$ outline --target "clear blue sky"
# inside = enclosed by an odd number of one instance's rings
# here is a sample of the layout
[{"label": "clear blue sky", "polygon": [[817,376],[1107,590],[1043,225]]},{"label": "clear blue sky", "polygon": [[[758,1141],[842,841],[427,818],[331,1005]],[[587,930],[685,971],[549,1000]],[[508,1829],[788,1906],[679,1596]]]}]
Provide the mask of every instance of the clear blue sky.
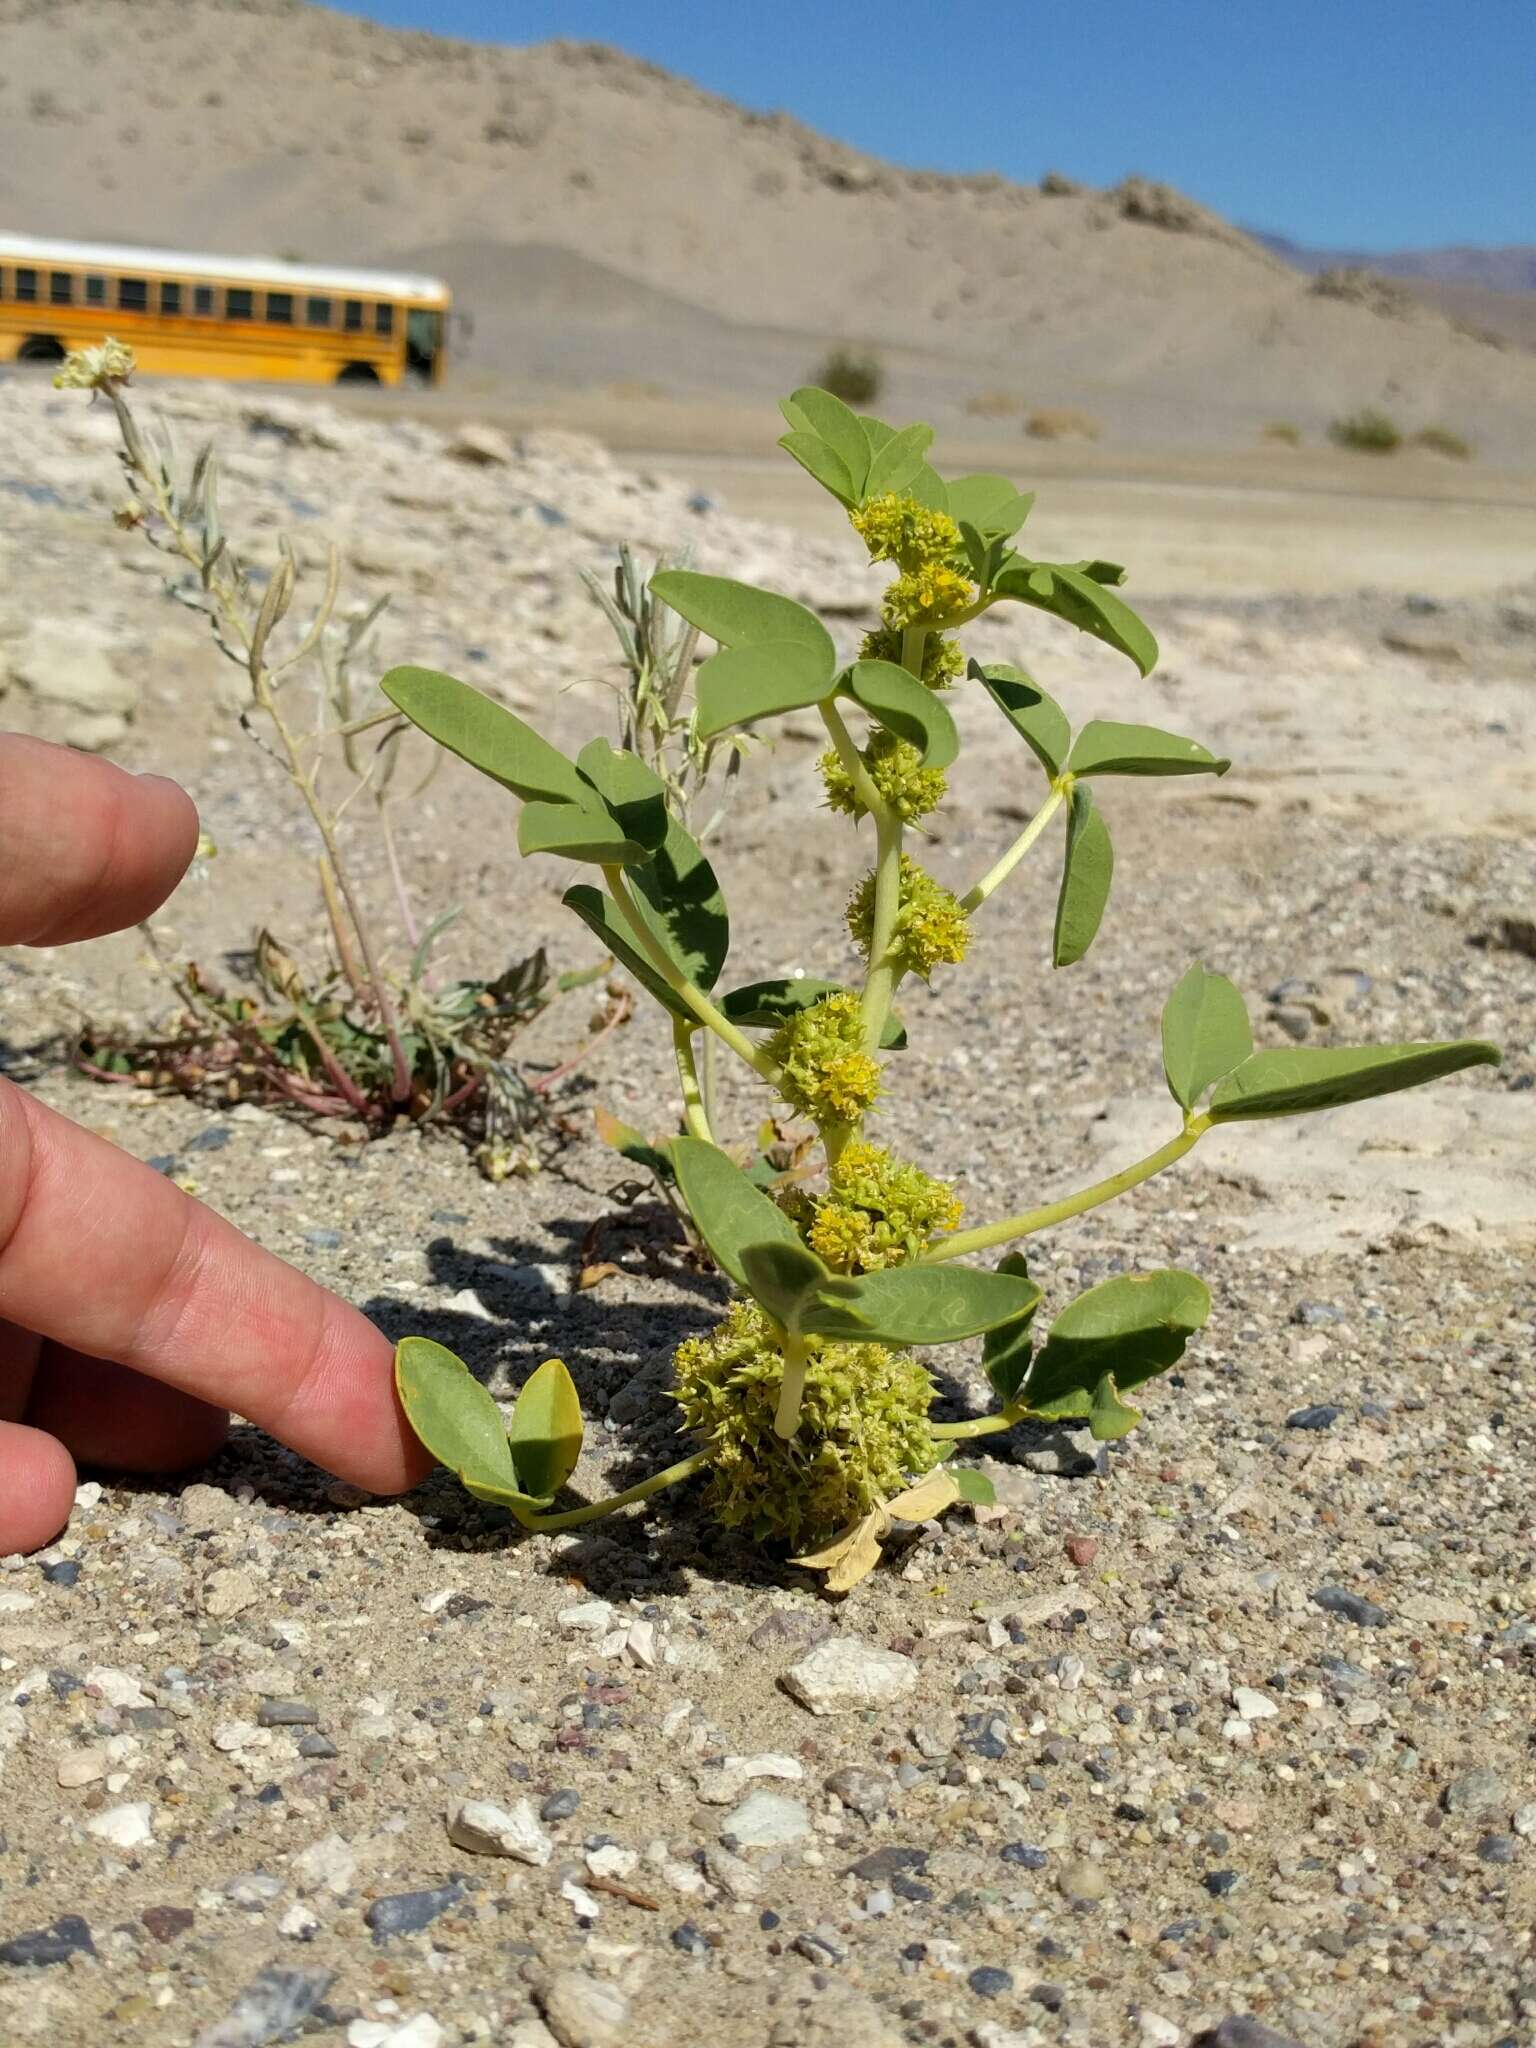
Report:
[{"label": "clear blue sky", "polygon": [[1050,167],[1104,185],[1134,170],[1170,181],[1233,219],[1316,243],[1384,249],[1451,242],[1536,243],[1536,0],[1077,0],[989,0],[520,0],[339,0],[347,13],[478,40],[523,43],[557,36],[611,42],[756,109],[786,109],[820,130],[894,160],[952,171],[995,170],[1028,182]]}]

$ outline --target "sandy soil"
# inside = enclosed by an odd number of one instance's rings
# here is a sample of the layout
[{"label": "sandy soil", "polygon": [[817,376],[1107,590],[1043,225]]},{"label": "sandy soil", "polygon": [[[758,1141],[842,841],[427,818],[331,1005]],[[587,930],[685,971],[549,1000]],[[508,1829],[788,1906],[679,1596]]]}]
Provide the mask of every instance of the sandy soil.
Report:
[{"label": "sandy soil", "polygon": [[[1042,491],[1040,531],[1099,549],[1147,537],[1163,664],[1150,684],[1043,622],[977,631],[978,654],[1022,654],[1075,712],[1162,721],[1236,758],[1219,785],[1113,792],[1120,869],[1107,930],[1083,966],[1052,977],[1041,950],[1054,884],[1043,860],[979,934],[975,959],[909,1005],[913,1045],[883,1136],[954,1178],[973,1218],[1092,1177],[1159,1130],[1156,1014],[1193,951],[1237,978],[1267,1041],[1491,1035],[1508,1061],[1414,1102],[1203,1146],[1178,1177],[1042,1240],[1038,1267],[1055,1305],[1106,1273],[1153,1262],[1199,1269],[1217,1297],[1211,1329],[1122,1451],[1036,1437],[999,1446],[1000,1516],[925,1529],[844,1609],[828,1607],[793,1569],[713,1530],[695,1501],[573,1538],[520,1540],[442,1482],[399,1504],[365,1503],[244,1429],[210,1472],[159,1485],[89,1484],[68,1535],[41,1558],[0,1560],[0,2033],[13,2040],[237,2048],[302,2033],[355,2048],[603,2048],[715,2037],[725,2048],[1094,2048],[1214,2039],[1225,2048],[1487,2048],[1528,2038],[1536,1787],[1525,1730],[1536,1605],[1529,1496],[1536,1205],[1536,967],[1506,939],[1532,903],[1534,590],[1510,581],[1526,512],[1498,492],[1329,495],[1335,549],[1393,519],[1403,557],[1355,574],[1291,534],[1294,501],[1175,470],[1166,495],[1086,465]],[[573,1366],[589,1420],[584,1494],[678,1454],[664,1385],[671,1346],[717,1313],[721,1288],[683,1263],[653,1211],[618,1207],[615,1162],[587,1134],[594,1100],[651,1129],[669,1120],[665,1044],[639,1022],[565,1094],[542,1174],[491,1188],[451,1139],[406,1131],[365,1147],[252,1110],[91,1087],[63,1056],[79,1017],[152,1018],[165,996],[133,935],[61,954],[0,959],[0,1039],[8,1072],[176,1177],[382,1320],[453,1342],[501,1394],[555,1349]],[[224,443],[227,514],[269,550],[276,524],[341,536],[356,590],[400,589],[378,652],[462,668],[568,740],[607,727],[605,643],[575,578],[623,533],[827,602],[850,645],[872,586],[813,519],[793,534],[736,514],[783,503],[739,454],[629,466],[546,430],[486,468],[455,459],[451,432],[213,391],[166,394],[184,444],[211,429]],[[136,540],[107,523],[116,488],[100,418],[16,383],[0,387],[0,665],[32,626],[89,608],[133,701],[113,750],[184,776],[221,851],[160,921],[167,949],[214,962],[265,920],[302,940],[315,929],[309,866],[265,761],[240,738],[197,619],[165,600]],[[847,969],[838,913],[861,856],[817,800],[814,734],[791,723],[722,832],[718,863],[738,914],[733,974]],[[467,904],[456,945],[479,966],[548,937],[564,964],[588,957],[557,905],[566,876],[516,862],[505,799],[450,768],[401,822],[422,901]],[[966,879],[1015,831],[1035,773],[963,695],[964,756],[929,864]],[[780,1680],[825,1631],[898,1658],[895,1702],[812,1717]],[[542,1812],[532,1864],[466,1853],[444,1819],[466,1797]],[[80,713],[12,682],[6,720],[49,733]],[[980,1403],[974,1360],[938,1358],[944,1413]],[[582,1295],[571,1275],[593,1227],[622,1272]],[[530,1063],[558,1059],[578,1022],[557,1009],[527,1043]],[[1247,508],[1239,547],[1204,492]],[[359,847],[368,889],[388,916],[382,862]],[[700,511],[685,474],[734,501]],[[764,1105],[728,1083],[733,1125]]]}]

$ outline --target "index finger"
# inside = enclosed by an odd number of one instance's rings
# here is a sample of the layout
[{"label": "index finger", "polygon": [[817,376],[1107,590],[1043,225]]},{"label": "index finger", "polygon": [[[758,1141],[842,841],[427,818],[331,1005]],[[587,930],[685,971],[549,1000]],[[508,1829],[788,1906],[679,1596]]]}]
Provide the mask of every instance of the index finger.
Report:
[{"label": "index finger", "polygon": [[431,1464],[409,1430],[394,1395],[390,1342],[362,1314],[251,1241],[168,1180],[0,1080],[0,1317],[91,1356],[108,1359],[244,1416],[323,1467],[375,1492],[397,1492],[414,1483]]},{"label": "index finger", "polygon": [[158,776],[134,776],[113,763],[19,734],[0,734],[0,944],[59,945],[102,935],[145,919],[175,889],[196,851],[198,823],[192,800],[175,783]]}]

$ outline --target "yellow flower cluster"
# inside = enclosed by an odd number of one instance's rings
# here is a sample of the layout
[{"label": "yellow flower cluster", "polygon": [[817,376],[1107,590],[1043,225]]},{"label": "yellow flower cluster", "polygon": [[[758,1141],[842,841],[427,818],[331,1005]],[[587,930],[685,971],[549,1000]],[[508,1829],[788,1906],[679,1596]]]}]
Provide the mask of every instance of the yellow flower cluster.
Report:
[{"label": "yellow flower cluster", "polygon": [[[926,981],[937,964],[959,964],[966,954],[970,922],[958,899],[904,853],[901,857],[900,905],[896,919],[892,950],[901,969]],[[860,883],[848,905],[846,926],[867,959],[872,938],[876,878],[872,872]]]},{"label": "yellow flower cluster", "polygon": [[878,1098],[881,1082],[880,1063],[863,1049],[863,1028],[859,997],[844,990],[825,997],[784,1021],[768,1041],[768,1054],[782,1068],[781,1091],[787,1104],[820,1125],[857,1123]]},{"label": "yellow flower cluster", "polygon": [[[945,796],[948,782],[942,770],[924,767],[919,748],[880,727],[873,732],[861,756],[879,794],[904,822],[911,823],[936,809]],[[830,809],[859,818],[865,814],[848,773],[834,748],[820,759],[819,768]]]},{"label": "yellow flower cluster", "polygon": [[131,348],[109,337],[97,346],[70,350],[52,380],[56,389],[111,389],[114,385],[127,381],[136,366]]},{"label": "yellow flower cluster", "polygon": [[927,1372],[910,1356],[876,1344],[845,1344],[812,1338],[799,1428],[792,1439],[779,1438],[773,1425],[784,1364],[767,1317],[755,1303],[739,1299],[710,1334],[686,1340],[674,1354],[675,1396],[687,1425],[709,1454],[708,1499],[725,1524],[746,1527],[757,1540],[781,1538],[798,1547],[843,1529],[935,1465],[937,1452],[926,1420],[935,1389]]},{"label": "yellow flower cluster", "polygon": [[882,609],[887,626],[897,630],[939,619],[968,606],[974,594],[970,581],[954,564],[962,558],[960,528],[948,514],[924,506],[916,499],[889,492],[876,496],[851,512],[850,518],[874,560],[893,562],[899,573],[885,594]]},{"label": "yellow flower cluster", "polygon": [[845,1272],[870,1272],[915,1259],[933,1237],[957,1228],[963,1207],[951,1186],[930,1176],[914,1164],[894,1159],[887,1150],[861,1139],[848,1143],[830,1174],[829,1193],[816,1199],[806,1235],[809,1245],[833,1268]]}]

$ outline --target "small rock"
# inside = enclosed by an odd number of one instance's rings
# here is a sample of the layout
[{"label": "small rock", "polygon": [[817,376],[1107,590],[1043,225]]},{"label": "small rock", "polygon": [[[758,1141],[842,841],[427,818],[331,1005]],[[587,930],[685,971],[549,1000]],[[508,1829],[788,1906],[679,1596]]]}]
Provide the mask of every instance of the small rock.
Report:
[{"label": "small rock", "polygon": [[672,1930],[669,1938],[672,1946],[685,1954],[701,1958],[707,1957],[710,1953],[710,1944],[702,1932],[692,1922],[686,1922]]},{"label": "small rock", "polygon": [[373,1901],[364,1913],[364,1920],[377,1942],[396,1936],[420,1931],[460,1901],[463,1895],[461,1886],[455,1882],[439,1887],[383,1896]]},{"label": "small rock", "polygon": [[77,1560],[65,1559],[44,1567],[43,1576],[46,1582],[66,1588],[73,1588],[78,1582],[83,1568]]},{"label": "small rock", "polygon": [[1297,1304],[1292,1313],[1292,1321],[1305,1326],[1316,1327],[1342,1323],[1347,1320],[1345,1312],[1334,1305],[1305,1301]]},{"label": "small rock", "polygon": [[335,1758],[338,1754],[337,1748],[330,1738],[321,1733],[310,1733],[301,1738],[298,1746],[300,1756],[312,1760],[326,1760]]},{"label": "small rock", "polygon": [[88,1924],[79,1915],[64,1915],[47,1927],[19,1935],[0,1943],[0,1963],[16,1967],[45,1967],[67,1962],[76,1953],[94,1956],[96,1952]]},{"label": "small rock", "polygon": [[1228,1896],[1237,1888],[1241,1881],[1240,1874],[1235,1870],[1228,1868],[1208,1870],[1202,1880],[1203,1886],[1211,1896],[1219,1898]]},{"label": "small rock", "polygon": [[849,1867],[845,1875],[856,1876],[872,1883],[885,1883],[909,1873],[921,1874],[927,1867],[929,1852],[918,1847],[905,1845],[887,1845],[864,1856]]},{"label": "small rock", "polygon": [[307,1727],[316,1725],[320,1718],[318,1709],[302,1701],[275,1699],[266,1699],[258,1707],[257,1721],[260,1728]]},{"label": "small rock", "polygon": [[194,2048],[264,2048],[295,2031],[323,2000],[335,1977],[331,1970],[300,1971],[271,1966],[261,1971],[238,1996],[228,2015],[196,2035]]},{"label": "small rock", "polygon": [[775,1650],[787,1645],[808,1648],[826,1640],[833,1632],[832,1625],[822,1612],[798,1609],[782,1609],[772,1614],[755,1628],[748,1637],[751,1647],[763,1650]]},{"label": "small rock", "polygon": [[296,1902],[285,1911],[277,1924],[279,1933],[288,1938],[303,1942],[311,1941],[322,1925],[319,1919],[303,1902]]},{"label": "small rock", "polygon": [[501,431],[493,427],[474,422],[461,423],[445,450],[449,458],[477,467],[507,467],[514,459],[511,443]]},{"label": "small rock", "polygon": [[1139,2013],[1138,2026],[1141,2040],[1146,2048],[1178,2048],[1183,2038],[1182,2029],[1161,2014],[1144,2009]]},{"label": "small rock", "polygon": [[573,1788],[561,1788],[546,1797],[539,1808],[539,1820],[548,1823],[556,1823],[572,1817],[580,1806],[580,1794]]},{"label": "small rock", "polygon": [[1239,1685],[1232,1689],[1232,1701],[1243,1721],[1250,1722],[1275,1717],[1279,1712],[1279,1708],[1274,1700],[1266,1694],[1253,1688]]},{"label": "small rock", "polygon": [[752,1794],[726,1816],[721,1825],[721,1838],[741,1848],[775,1848],[799,1841],[811,1833],[810,1814],[801,1802],[768,1791],[759,1791]]},{"label": "small rock", "polygon": [[195,1923],[195,1914],[189,1909],[168,1904],[147,1907],[140,1916],[143,1925],[158,1942],[168,1943],[191,1929]]},{"label": "small rock", "polygon": [[1044,1848],[1020,1842],[1013,1842],[1004,1845],[1000,1852],[1002,1861],[1027,1869],[1036,1870],[1045,1868],[1049,1861],[1049,1854]]},{"label": "small rock", "polygon": [[1097,1901],[1107,1897],[1111,1889],[1110,1878],[1102,1866],[1091,1859],[1081,1858],[1068,1863],[1058,1875],[1058,1888],[1064,1896],[1072,1900]]},{"label": "small rock", "polygon": [[185,1488],[179,1498],[180,1511],[188,1527],[195,1530],[227,1528],[235,1524],[239,1514],[239,1504],[223,1489],[199,1482]]},{"label": "small rock", "polygon": [[249,1573],[231,1568],[221,1568],[210,1574],[205,1586],[204,1604],[206,1612],[214,1618],[229,1618],[244,1611],[260,1599],[262,1590],[257,1580]]},{"label": "small rock", "polygon": [[112,1667],[96,1667],[86,1671],[85,1689],[96,1694],[112,1706],[125,1709],[148,1706],[154,1704],[143,1691],[139,1681],[126,1672]]},{"label": "small rock", "polygon": [[1191,2041],[1190,2048],[1301,2048],[1301,2044],[1292,2037],[1282,2035],[1256,2019],[1248,2016],[1234,2016],[1222,2020],[1215,2027],[1202,2032]]},{"label": "small rock", "polygon": [[1329,1429],[1344,1412],[1342,1408],[1327,1403],[1298,1409],[1286,1417],[1286,1427],[1305,1431],[1320,1432]]},{"label": "small rock", "polygon": [[510,1811],[488,1801],[476,1800],[460,1802],[448,1810],[447,1821],[449,1840],[468,1853],[508,1857],[536,1867],[548,1864],[555,1848],[552,1840],[540,1825],[530,1800],[522,1800]]},{"label": "small rock", "polygon": [[1498,1833],[1489,1833],[1479,1839],[1476,1849],[1477,1857],[1486,1862],[1505,1865],[1513,1863],[1517,1852],[1516,1842],[1512,1836]]},{"label": "small rock", "polygon": [[990,1966],[981,1966],[971,1970],[967,1977],[967,1985],[976,1996],[988,1999],[996,1998],[1012,1990],[1013,1978],[1007,1970]]},{"label": "small rock", "polygon": [[833,1636],[816,1645],[782,1675],[783,1688],[815,1715],[828,1715],[891,1704],[915,1689],[918,1669],[911,1659],[854,1638]]},{"label": "small rock", "polygon": [[825,1780],[825,1788],[846,1807],[867,1821],[872,1821],[887,1809],[891,1801],[892,1784],[888,1775],[881,1771],[853,1764],[833,1772]]},{"label": "small rock", "polygon": [[1361,1627],[1384,1627],[1390,1618],[1386,1610],[1356,1593],[1339,1587],[1325,1586],[1311,1594],[1312,1602],[1325,1611],[1340,1616]]},{"label": "small rock", "polygon": [[1093,1564],[1097,1556],[1099,1545],[1096,1539],[1083,1536],[1072,1536],[1067,1539],[1064,1546],[1065,1553],[1071,1563],[1079,1568],[1085,1568]]},{"label": "small rock", "polygon": [[695,1780],[699,1798],[704,1804],[727,1805],[739,1800],[748,1784],[766,1778],[797,1783],[805,1777],[803,1767],[797,1759],[780,1753],[760,1753],[748,1756],[724,1758],[718,1766],[704,1767],[697,1772]]},{"label": "small rock", "polygon": [[1480,1766],[1451,1782],[1442,1792],[1441,1803],[1447,1813],[1481,1816],[1508,1810],[1512,1802],[1511,1794],[1498,1773],[1488,1766]]},{"label": "small rock", "polygon": [[67,1752],[58,1761],[56,1769],[57,1781],[62,1788],[74,1789],[98,1781],[107,1775],[109,1764],[105,1748],[94,1747]]},{"label": "small rock", "polygon": [[630,2000],[619,1986],[578,1969],[556,1973],[542,1994],[541,2003],[545,2021],[562,2048],[633,2048],[630,2036]]},{"label": "small rock", "polygon": [[85,1823],[86,1832],[116,1848],[127,1850],[152,1844],[154,1837],[151,1821],[152,1806],[147,1801],[127,1803],[104,1811]]},{"label": "small rock", "polygon": [[308,1888],[324,1889],[339,1897],[351,1888],[357,1869],[357,1855],[351,1844],[338,1834],[332,1831],[295,1857],[295,1868],[302,1883]]},{"label": "small rock", "polygon": [[605,1635],[613,1629],[617,1618],[616,1610],[611,1603],[599,1600],[592,1600],[563,1609],[556,1615],[559,1626]]},{"label": "small rock", "polygon": [[236,1874],[223,1885],[224,1894],[235,1904],[248,1910],[262,1911],[279,1897],[284,1889],[283,1880],[266,1871],[253,1871]]},{"label": "small rock", "polygon": [[1521,1838],[1529,1838],[1536,1835],[1536,1803],[1527,1803],[1518,1808],[1514,1813],[1512,1822],[1514,1833]]}]

